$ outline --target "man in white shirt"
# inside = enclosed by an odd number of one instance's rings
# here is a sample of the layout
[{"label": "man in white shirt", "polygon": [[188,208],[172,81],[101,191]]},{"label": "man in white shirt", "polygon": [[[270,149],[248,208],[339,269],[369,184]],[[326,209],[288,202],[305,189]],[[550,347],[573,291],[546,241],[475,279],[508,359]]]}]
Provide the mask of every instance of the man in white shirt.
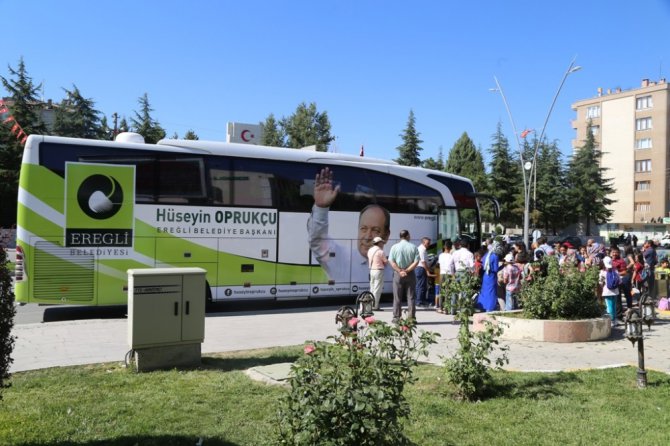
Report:
[{"label": "man in white shirt", "polygon": [[452,276],[455,274],[455,270],[452,253],[453,249],[453,243],[449,240],[445,240],[443,244],[443,251],[438,257],[438,262],[440,269],[440,281],[443,282],[448,276]]},{"label": "man in white shirt", "polygon": [[[458,281],[459,276],[472,273],[474,269],[474,255],[467,247],[467,241],[460,239],[455,242],[455,249],[452,255],[452,259],[454,266],[455,277]],[[456,296],[454,293],[451,297],[451,313],[453,316],[456,312]]]},{"label": "man in white shirt", "polygon": [[[440,280],[439,284],[441,290],[448,278],[452,278],[455,274],[455,270],[454,265],[452,251],[453,253],[453,244],[450,239],[443,242],[443,252],[438,257],[438,262],[440,270]],[[437,300],[437,312],[443,312],[443,304],[441,292]],[[452,301],[452,308],[455,303],[453,298]]]},{"label": "man in white shirt", "polygon": [[459,273],[470,272],[474,269],[474,256],[472,252],[467,248],[467,241],[460,239],[455,242],[456,248],[452,255],[454,265],[455,273],[457,276]]}]

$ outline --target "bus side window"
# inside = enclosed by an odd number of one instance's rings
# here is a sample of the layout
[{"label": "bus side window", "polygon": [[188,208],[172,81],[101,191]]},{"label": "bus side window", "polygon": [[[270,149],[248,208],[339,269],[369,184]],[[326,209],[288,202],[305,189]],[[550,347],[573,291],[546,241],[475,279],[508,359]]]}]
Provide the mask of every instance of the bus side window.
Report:
[{"label": "bus side window", "polygon": [[159,159],[158,168],[158,201],[163,203],[188,204],[204,203],[206,198],[206,194],[204,174],[204,162],[201,157],[193,156],[164,155]]},{"label": "bus side window", "polygon": [[412,181],[404,179],[398,179],[398,207],[403,212],[417,212],[421,213],[432,212],[437,212],[438,207],[444,206],[443,201],[438,192],[428,187]]},{"label": "bus side window", "polygon": [[396,205],[395,194],[395,190],[396,180],[395,176],[369,169],[358,168],[343,166],[330,166],[334,176],[334,180],[340,187],[340,192],[330,210],[347,211],[359,211],[369,204],[377,204],[382,206],[391,212],[395,212]]},{"label": "bus side window", "polygon": [[211,157],[207,159],[208,167],[208,187],[210,191],[210,202],[215,205],[228,205],[232,204],[232,187],[231,183],[232,177],[232,172],[229,159],[217,157]]}]

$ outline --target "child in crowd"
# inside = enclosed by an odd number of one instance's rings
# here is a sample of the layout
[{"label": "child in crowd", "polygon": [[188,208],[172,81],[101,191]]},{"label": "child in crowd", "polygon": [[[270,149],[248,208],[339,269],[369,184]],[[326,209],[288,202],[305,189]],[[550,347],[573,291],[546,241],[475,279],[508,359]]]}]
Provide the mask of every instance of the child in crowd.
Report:
[{"label": "child in crowd", "polygon": [[474,267],[473,271],[474,275],[480,278],[482,277],[483,273],[483,268],[482,259],[483,255],[482,250],[479,250],[474,253]]},{"label": "child in crowd", "polygon": [[669,274],[670,272],[670,262],[667,257],[663,257],[660,261],[660,265],[655,270],[656,272],[664,274]]},{"label": "child in crowd", "polygon": [[[520,267],[518,263],[512,262],[510,262],[505,265],[503,275],[505,286],[505,311],[511,311],[517,309],[517,302],[521,284],[522,267]],[[517,256],[517,262],[521,254],[520,252]]]},{"label": "child in crowd", "polygon": [[616,299],[620,296],[618,286],[615,288],[609,288],[607,282],[607,273],[612,270],[613,266],[611,257],[607,256],[602,259],[599,275],[599,283],[602,287],[602,298],[605,300],[606,310],[612,321],[612,325],[615,325],[616,321]]}]

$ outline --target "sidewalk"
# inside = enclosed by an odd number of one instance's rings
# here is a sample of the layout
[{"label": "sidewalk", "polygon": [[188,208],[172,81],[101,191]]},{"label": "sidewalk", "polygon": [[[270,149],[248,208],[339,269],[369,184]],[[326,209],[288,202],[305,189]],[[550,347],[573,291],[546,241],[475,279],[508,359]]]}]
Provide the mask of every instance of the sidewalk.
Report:
[{"label": "sidewalk", "polygon": [[[11,372],[16,372],[51,367],[107,362],[122,362],[128,350],[126,319],[93,319],[16,325],[12,333],[16,337]],[[301,344],[309,340],[324,340],[329,336],[336,335],[335,314],[339,306],[284,310],[266,310],[258,313],[248,312],[211,313],[206,316],[205,340],[202,346],[202,354]],[[560,371],[628,365],[637,366],[637,349],[624,336],[623,325],[614,328],[609,339],[595,342],[566,344],[525,341],[500,341],[509,347],[509,363],[506,369],[517,371]],[[431,347],[429,361],[441,364],[442,357],[453,354],[458,347],[458,327],[453,318],[430,310],[417,310],[419,329],[438,332],[441,336],[436,344]],[[670,312],[663,312],[649,332],[644,328],[645,364],[647,369],[670,373]],[[390,307],[386,306],[384,311],[374,314],[377,319],[390,323],[392,316]]]}]

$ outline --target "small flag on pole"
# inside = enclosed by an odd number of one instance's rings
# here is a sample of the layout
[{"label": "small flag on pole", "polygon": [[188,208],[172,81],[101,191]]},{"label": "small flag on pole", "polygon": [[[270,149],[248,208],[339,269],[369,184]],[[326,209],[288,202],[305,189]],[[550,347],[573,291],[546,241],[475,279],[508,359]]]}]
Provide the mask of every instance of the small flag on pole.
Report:
[{"label": "small flag on pole", "polygon": [[361,145],[359,156],[362,157],[364,157],[364,147],[365,146]]}]

